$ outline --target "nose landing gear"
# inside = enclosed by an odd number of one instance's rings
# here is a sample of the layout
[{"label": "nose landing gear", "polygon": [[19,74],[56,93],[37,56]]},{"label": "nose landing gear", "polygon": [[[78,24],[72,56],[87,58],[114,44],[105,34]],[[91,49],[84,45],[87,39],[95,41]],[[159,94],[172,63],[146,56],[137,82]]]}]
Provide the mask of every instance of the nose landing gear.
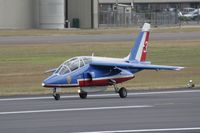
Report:
[{"label": "nose landing gear", "polygon": [[59,89],[55,88],[53,90],[53,96],[55,100],[60,100],[60,93],[59,95],[58,90]]}]

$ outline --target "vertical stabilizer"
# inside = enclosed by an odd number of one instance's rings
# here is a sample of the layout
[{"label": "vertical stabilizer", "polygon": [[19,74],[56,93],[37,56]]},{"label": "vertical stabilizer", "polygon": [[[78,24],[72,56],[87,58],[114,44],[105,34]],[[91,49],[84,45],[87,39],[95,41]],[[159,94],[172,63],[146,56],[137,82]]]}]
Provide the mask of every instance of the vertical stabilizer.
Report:
[{"label": "vertical stabilizer", "polygon": [[147,51],[147,50],[149,39],[150,24],[146,23],[143,26],[141,31],[138,36],[132,49],[131,50],[130,54],[129,55],[129,61],[137,61],[141,62],[146,61]]}]

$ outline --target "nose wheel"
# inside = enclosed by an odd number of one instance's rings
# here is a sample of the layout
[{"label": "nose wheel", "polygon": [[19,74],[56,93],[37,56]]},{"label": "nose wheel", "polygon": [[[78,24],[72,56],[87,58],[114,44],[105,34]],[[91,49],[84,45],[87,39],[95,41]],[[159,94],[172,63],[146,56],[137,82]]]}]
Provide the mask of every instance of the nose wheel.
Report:
[{"label": "nose wheel", "polygon": [[54,99],[56,100],[60,100],[60,94],[53,94]]},{"label": "nose wheel", "polygon": [[55,100],[60,100],[60,94],[58,92],[57,88],[54,88],[53,91],[53,96]]}]

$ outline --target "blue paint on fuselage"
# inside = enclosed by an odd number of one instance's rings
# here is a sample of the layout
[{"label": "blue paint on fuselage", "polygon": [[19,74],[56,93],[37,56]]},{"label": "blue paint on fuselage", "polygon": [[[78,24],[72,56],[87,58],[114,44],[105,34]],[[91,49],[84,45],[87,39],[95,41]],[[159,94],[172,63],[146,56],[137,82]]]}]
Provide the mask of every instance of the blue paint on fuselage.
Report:
[{"label": "blue paint on fuselage", "polygon": [[130,68],[115,69],[112,67],[94,66],[88,64],[76,70],[63,75],[53,74],[49,77],[43,81],[44,84],[51,87],[56,86],[58,87],[63,85],[64,86],[78,86],[78,80],[81,79],[81,80],[86,79],[90,79],[91,77],[91,73],[92,75],[93,73],[92,78],[96,79],[97,78],[114,77],[114,76],[119,77],[128,76],[133,75],[138,72],[142,70],[138,69],[128,69]]},{"label": "blue paint on fuselage", "polygon": [[51,85],[62,84],[66,84],[66,81],[63,75],[61,75],[63,76],[54,74],[52,75],[43,81],[44,84],[47,85]]},{"label": "blue paint on fuselage", "polygon": [[55,73],[51,75],[51,76],[44,80],[43,83],[48,86],[49,85],[65,85],[70,84],[74,85],[78,84],[78,79],[82,79],[84,78],[84,74],[83,73],[87,71],[88,71],[89,65],[86,65],[76,70],[63,75],[55,74]]}]

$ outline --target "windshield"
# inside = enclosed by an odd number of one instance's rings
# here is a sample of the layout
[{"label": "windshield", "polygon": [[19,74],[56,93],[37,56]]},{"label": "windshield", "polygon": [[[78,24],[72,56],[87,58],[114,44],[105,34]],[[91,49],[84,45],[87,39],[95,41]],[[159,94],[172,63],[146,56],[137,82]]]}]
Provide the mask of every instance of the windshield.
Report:
[{"label": "windshield", "polygon": [[79,68],[79,59],[78,58],[74,58],[64,63],[64,66],[66,66],[72,71],[73,71]]},{"label": "windshield", "polygon": [[87,64],[91,61],[91,58],[85,57],[77,57],[70,59],[64,62],[55,72],[55,74],[63,75],[76,70],[81,67]]}]

